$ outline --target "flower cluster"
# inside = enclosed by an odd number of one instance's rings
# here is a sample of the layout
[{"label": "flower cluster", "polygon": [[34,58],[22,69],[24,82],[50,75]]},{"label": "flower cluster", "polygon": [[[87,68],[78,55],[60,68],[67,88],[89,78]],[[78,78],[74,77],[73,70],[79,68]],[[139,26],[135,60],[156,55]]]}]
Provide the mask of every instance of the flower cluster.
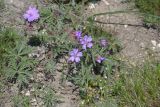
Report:
[{"label": "flower cluster", "polygon": [[79,62],[80,61],[80,57],[82,57],[82,52],[78,52],[80,51],[78,49],[74,49],[70,52],[70,56],[69,61],[74,62]]},{"label": "flower cluster", "polygon": [[103,47],[107,46],[108,44],[107,40],[103,39],[100,40],[100,45]]},{"label": "flower cluster", "polygon": [[80,39],[80,44],[81,44],[83,49],[86,50],[86,48],[92,48],[93,45],[92,41],[92,37],[90,36],[85,35],[84,37]]},{"label": "flower cluster", "polygon": [[25,12],[23,16],[25,20],[26,19],[28,22],[32,22],[39,19],[40,15],[39,16],[39,11],[35,8],[37,7],[30,6],[26,12]]},{"label": "flower cluster", "polygon": [[81,37],[82,36],[82,32],[80,31],[76,31],[75,34],[76,39],[79,40]]},{"label": "flower cluster", "polygon": [[105,60],[105,58],[100,56],[97,56],[96,61],[96,62],[101,63]]},{"label": "flower cluster", "polygon": [[[82,37],[82,32],[80,31],[75,31],[75,37],[79,43],[82,47],[83,50],[87,50],[87,48],[92,48],[93,47],[93,43],[92,38],[91,36],[85,35],[86,36]],[[82,52],[81,52],[76,48],[77,49],[73,49],[69,54],[70,56],[68,60],[70,62],[77,62],[75,63],[80,62],[80,58],[82,57]],[[96,61],[97,63],[101,63],[106,59],[104,57],[98,56],[96,57]],[[103,48],[104,47],[107,45],[107,41],[104,39],[102,40],[100,40],[100,44]]]}]

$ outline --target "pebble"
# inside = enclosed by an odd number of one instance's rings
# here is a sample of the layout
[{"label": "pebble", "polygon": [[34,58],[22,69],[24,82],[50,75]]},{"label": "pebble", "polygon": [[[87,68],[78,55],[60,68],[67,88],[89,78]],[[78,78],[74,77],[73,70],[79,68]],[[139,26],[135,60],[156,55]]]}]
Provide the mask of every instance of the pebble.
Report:
[{"label": "pebble", "polygon": [[96,6],[92,3],[89,4],[89,9],[94,9],[95,7]]},{"label": "pebble", "polygon": [[33,88],[29,91],[34,92],[36,90]]},{"label": "pebble", "polygon": [[144,43],[140,43],[140,47],[143,48],[145,48],[145,44]]},{"label": "pebble", "polygon": [[41,61],[44,59],[45,59],[46,56],[45,55],[44,53],[41,57],[40,56],[38,60]]},{"label": "pebble", "polygon": [[105,79],[107,79],[107,76],[104,76]]},{"label": "pebble", "polygon": [[25,95],[28,96],[30,96],[31,95],[29,90],[28,90]]},{"label": "pebble", "polygon": [[40,106],[44,105],[44,103],[40,98],[39,101],[38,101]]},{"label": "pebble", "polygon": [[34,78],[32,75],[30,78],[33,82]]},{"label": "pebble", "polygon": [[152,47],[153,52],[154,51],[156,47]]},{"label": "pebble", "polygon": [[45,54],[45,47],[43,45],[42,47],[38,47],[37,49],[39,53],[44,54]]},{"label": "pebble", "polygon": [[63,69],[63,64],[59,63],[57,63],[56,68],[58,71],[64,70]]},{"label": "pebble", "polygon": [[151,40],[152,45],[155,46],[157,45],[157,42],[155,40]]},{"label": "pebble", "polygon": [[65,63],[67,61],[63,58],[58,61],[61,63]]},{"label": "pebble", "polygon": [[127,26],[129,25],[124,25],[125,28],[129,27]]},{"label": "pebble", "polygon": [[40,82],[44,80],[45,78],[44,74],[42,73],[38,73],[37,76],[37,81],[41,81]]},{"label": "pebble", "polygon": [[45,69],[43,67],[39,67],[38,66],[37,71],[41,72]]},{"label": "pebble", "polygon": [[107,6],[110,5],[108,1],[104,0],[102,0]]},{"label": "pebble", "polygon": [[36,102],[36,100],[37,99],[33,98],[32,97],[31,102]]},{"label": "pebble", "polygon": [[34,53],[32,53],[27,55],[31,58],[36,58],[40,57],[40,54]]},{"label": "pebble", "polygon": [[43,29],[42,32],[42,34],[47,34],[47,30],[45,29]]},{"label": "pebble", "polygon": [[37,101],[34,97],[31,101],[31,105],[34,106],[38,105],[37,104]]},{"label": "pebble", "polygon": [[22,91],[21,90],[21,94],[24,94],[26,92]]},{"label": "pebble", "polygon": [[72,87],[73,85],[71,82],[67,81],[66,84],[67,86]]}]

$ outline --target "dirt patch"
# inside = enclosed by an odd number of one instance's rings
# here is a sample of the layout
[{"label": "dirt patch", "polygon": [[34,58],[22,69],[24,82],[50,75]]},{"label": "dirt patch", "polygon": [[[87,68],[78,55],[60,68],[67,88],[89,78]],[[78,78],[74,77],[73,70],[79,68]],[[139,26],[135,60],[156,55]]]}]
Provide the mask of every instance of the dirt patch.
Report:
[{"label": "dirt patch", "polygon": [[[97,23],[97,25],[101,26],[107,31],[109,31],[115,35],[121,43],[123,48],[121,52],[120,51],[120,55],[122,59],[123,60],[136,63],[137,62],[143,62],[147,57],[149,53],[145,49],[150,49],[155,52],[157,56],[160,55],[160,34],[157,29],[148,28],[148,29],[142,26],[143,22],[141,16],[136,13],[118,13],[120,14],[109,15],[97,16],[95,20],[101,22],[107,23],[108,24]],[[34,77],[35,81],[48,85],[54,89],[56,93],[56,95],[61,97],[57,107],[78,107],[79,103],[79,96],[78,90],[75,90],[77,87],[69,81],[65,80],[63,82],[63,76],[69,71],[65,70],[63,66],[67,63],[65,59],[65,58],[60,59],[59,63],[57,63],[55,72],[51,80],[50,78],[45,76],[44,66],[46,61],[47,61],[46,58],[48,53],[44,48],[44,53],[40,53],[39,58],[41,62],[37,68],[35,72]],[[34,4],[34,2],[30,0],[30,1],[26,0],[20,1],[22,0],[6,0],[5,2],[6,6],[6,10],[5,10],[1,13],[0,14],[0,22],[3,24],[11,26],[14,28],[16,28],[20,35],[25,35],[24,26],[25,23],[23,19],[22,15],[25,10],[29,5]],[[131,4],[123,3],[119,0],[103,0],[93,5],[92,4],[92,9],[88,9],[87,11],[90,12],[90,15],[98,13],[101,13],[113,11],[127,10],[133,8]],[[4,107],[10,107],[12,104],[10,100],[10,97],[15,95],[12,95],[13,93],[16,94],[18,89],[14,89],[18,86],[14,85],[5,90],[8,90],[12,93],[8,95],[8,91],[6,91],[6,96],[1,100],[3,100],[1,105]],[[152,42],[156,40],[156,45]],[[34,55],[38,55],[35,51]],[[37,50],[39,50],[38,47]],[[35,106],[38,107],[38,105]]]},{"label": "dirt patch", "polygon": [[[46,75],[45,66],[48,60],[48,54],[50,54],[50,52],[43,46],[36,46],[33,53],[29,54],[29,57],[37,58],[38,61],[39,59],[39,63],[36,68],[33,75],[33,78],[30,79],[35,82],[43,85],[46,86],[46,85],[52,88],[55,92],[55,96],[59,97],[58,98],[57,107],[78,107],[79,103],[79,95],[78,90],[75,90],[77,87],[70,82],[66,80],[62,81],[63,78],[68,71],[63,69],[63,65],[67,63],[64,59],[62,59],[63,61],[62,62],[60,58],[60,62],[55,66],[56,68],[54,72],[54,75]],[[26,27],[25,22],[23,18],[23,14],[26,9],[31,5],[35,5],[36,4],[35,1],[31,0],[5,0],[5,8],[0,14],[0,21],[4,26],[8,26],[13,28],[16,29],[18,34],[22,36],[26,36],[25,33]],[[1,96],[0,101],[1,102],[0,106],[5,107],[9,107],[13,106],[13,104],[12,99],[14,95],[19,94],[17,86],[17,84],[12,85],[4,88],[4,94],[5,95]],[[35,99],[32,95],[32,90],[33,92],[35,91],[32,83],[30,83],[28,87],[24,90],[21,91],[20,94],[24,94],[25,95],[30,96],[31,102],[31,106],[36,107],[42,107],[43,103],[42,99]]]},{"label": "dirt patch", "polygon": [[[150,42],[153,40],[155,40],[157,44],[160,43],[160,34],[158,30],[157,29],[147,28],[144,27],[143,24],[142,16],[137,13],[133,12],[128,12],[124,13],[112,14],[106,15],[108,14],[95,17],[95,20],[103,23],[99,23],[97,24],[101,26],[107,31],[109,31],[115,35],[118,39],[122,45],[123,48],[120,54],[122,58],[122,60],[126,60],[127,61],[136,63],[139,62],[143,62],[147,57],[149,53],[148,53],[146,49],[148,49],[155,52],[157,57],[158,56],[160,55],[160,47],[156,47],[156,49],[154,48],[152,43]],[[133,11],[139,11],[135,9],[134,8],[134,4],[124,3],[120,0],[103,0],[95,4],[92,4],[88,10],[89,12],[93,14],[109,12],[120,11],[128,11],[126,10]],[[153,47],[153,51],[152,49]]]}]

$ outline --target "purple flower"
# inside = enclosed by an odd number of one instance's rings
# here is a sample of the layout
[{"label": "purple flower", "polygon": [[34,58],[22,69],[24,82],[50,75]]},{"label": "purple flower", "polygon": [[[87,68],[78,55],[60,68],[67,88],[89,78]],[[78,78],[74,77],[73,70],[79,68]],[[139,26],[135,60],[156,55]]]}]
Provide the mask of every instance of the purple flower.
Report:
[{"label": "purple flower", "polygon": [[108,43],[107,40],[103,39],[100,40],[100,45],[103,47],[107,46]]},{"label": "purple flower", "polygon": [[97,56],[96,61],[96,62],[101,63],[105,60],[105,58],[100,56]]},{"label": "purple flower", "polygon": [[39,11],[34,7],[30,6],[26,12],[25,12],[23,16],[24,18],[25,19],[29,22],[35,21],[35,20],[39,19],[40,15],[39,16]]},{"label": "purple flower", "polygon": [[74,49],[69,53],[70,55],[70,57],[68,61],[75,62],[79,62],[80,61],[80,57],[82,57],[82,52],[78,52],[80,51],[78,49]]},{"label": "purple flower", "polygon": [[76,39],[80,39],[82,35],[82,32],[80,31],[76,31],[75,34]]},{"label": "purple flower", "polygon": [[82,47],[85,51],[88,46],[88,48],[92,48],[93,45],[91,36],[89,36],[85,35],[84,37],[80,39],[80,44],[82,44]]}]

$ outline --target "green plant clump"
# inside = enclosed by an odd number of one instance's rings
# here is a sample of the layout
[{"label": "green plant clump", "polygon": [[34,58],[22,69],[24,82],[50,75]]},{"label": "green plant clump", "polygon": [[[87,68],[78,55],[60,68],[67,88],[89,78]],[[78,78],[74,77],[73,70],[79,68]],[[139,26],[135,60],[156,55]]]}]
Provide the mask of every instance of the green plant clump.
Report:
[{"label": "green plant clump", "polygon": [[[112,36],[112,35],[105,31],[100,27],[96,26],[92,20],[88,20],[87,23],[84,21],[83,16],[79,16],[83,13],[81,13],[82,7],[78,5],[74,7],[67,5],[61,5],[59,8],[55,7],[49,7],[41,9],[41,16],[42,16],[39,23],[45,28],[39,32],[43,32],[39,35],[42,39],[44,44],[46,42],[50,43],[50,46],[53,53],[53,57],[54,61],[59,60],[59,58],[66,56],[70,57],[67,60],[68,66],[65,66],[69,68],[68,69],[67,79],[73,81],[74,83],[80,87],[80,95],[82,99],[86,105],[90,105],[91,103],[95,103],[100,101],[105,100],[106,94],[108,90],[106,90],[107,86],[106,88],[107,80],[104,78],[106,77],[110,78],[117,70],[118,66],[118,62],[116,58],[116,53],[117,53],[121,50],[119,42]],[[70,53],[75,53],[77,49],[79,53],[79,59],[76,59],[75,55],[74,57],[74,61],[69,59],[72,57]],[[86,39],[85,38],[89,40],[87,44],[80,42]],[[75,74],[69,74],[74,71],[72,70],[76,70],[78,72]],[[80,36],[80,38],[77,37]]]},{"label": "green plant clump", "polygon": [[144,21],[147,23],[156,24],[160,24],[160,0],[135,0],[136,7],[137,6],[140,10],[140,11],[144,13],[145,17]]},{"label": "green plant clump", "polygon": [[128,107],[159,107],[160,103],[159,101],[160,97],[160,64],[156,64],[150,63],[151,64],[147,64],[140,68],[139,67],[135,68],[131,68],[133,72],[123,73],[120,75],[119,80],[116,80],[112,88],[112,95],[115,95],[110,98],[114,98],[117,99],[117,104],[121,107],[127,106]]},{"label": "green plant clump", "polygon": [[1,27],[0,30],[0,74],[4,73],[3,72],[4,65],[6,61],[6,58],[8,57],[5,56],[9,50],[10,50],[14,48],[16,44],[16,42],[19,38],[17,34],[16,35],[15,31],[9,28],[7,28]]},{"label": "green plant clump", "polygon": [[0,3],[0,12],[2,8],[3,10],[5,7],[4,0],[1,0]]}]

